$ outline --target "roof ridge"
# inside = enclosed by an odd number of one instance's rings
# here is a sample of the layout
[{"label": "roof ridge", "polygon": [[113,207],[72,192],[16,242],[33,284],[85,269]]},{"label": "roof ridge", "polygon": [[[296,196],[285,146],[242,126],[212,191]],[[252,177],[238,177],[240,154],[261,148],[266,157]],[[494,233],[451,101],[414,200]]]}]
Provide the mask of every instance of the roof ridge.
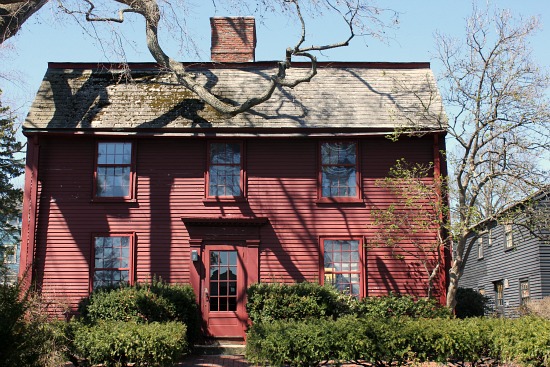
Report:
[{"label": "roof ridge", "polygon": [[[129,68],[131,70],[142,69],[155,70],[153,69],[164,70],[161,66],[154,62],[132,62],[124,63],[102,62],[48,62],[48,69],[97,69],[116,70]],[[351,61],[322,61],[317,63],[317,68],[335,68],[352,67],[376,69],[430,69],[430,62],[373,62]],[[218,69],[242,69],[258,67],[270,67],[277,66],[278,61],[257,61],[255,62],[233,63],[205,62],[184,62],[183,64],[188,67],[204,67]],[[311,63],[305,62],[293,62],[292,67],[297,68],[311,67]]]}]

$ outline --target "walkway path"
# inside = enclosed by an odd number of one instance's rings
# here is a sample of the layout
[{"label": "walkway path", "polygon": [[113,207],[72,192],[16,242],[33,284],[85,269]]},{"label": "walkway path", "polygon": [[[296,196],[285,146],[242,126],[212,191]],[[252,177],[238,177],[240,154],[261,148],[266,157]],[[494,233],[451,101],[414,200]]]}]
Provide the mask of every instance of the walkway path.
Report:
[{"label": "walkway path", "polygon": [[249,367],[250,365],[245,359],[243,355],[215,355],[211,356],[203,355],[191,355],[186,357],[184,361],[176,365],[176,367],[188,367],[192,366],[213,367]]},{"label": "walkway path", "polygon": [[[174,367],[190,367],[192,366],[209,367],[257,367],[253,365],[248,363],[245,359],[243,355],[190,355],[185,358],[184,361],[179,363]],[[340,367],[356,367],[359,365],[353,364],[345,364]],[[435,367],[436,365],[423,364],[424,367]]]}]

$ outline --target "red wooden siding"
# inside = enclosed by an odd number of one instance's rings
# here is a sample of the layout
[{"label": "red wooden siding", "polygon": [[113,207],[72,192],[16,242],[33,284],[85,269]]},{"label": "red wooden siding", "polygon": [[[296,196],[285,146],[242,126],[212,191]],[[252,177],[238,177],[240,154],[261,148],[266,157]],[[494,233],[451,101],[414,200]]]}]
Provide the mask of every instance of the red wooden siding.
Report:
[{"label": "red wooden siding", "polygon": [[[270,222],[260,228],[260,281],[319,281],[320,237],[361,238],[368,244],[372,229],[371,208],[387,206],[391,199],[386,192],[376,187],[375,181],[384,176],[399,157],[412,162],[433,162],[433,137],[404,138],[394,143],[382,137],[358,138],[363,204],[351,203],[326,204],[317,202],[318,154],[319,140],[310,138],[260,139],[244,139],[247,200],[242,202],[213,202],[205,199],[205,172],[207,165],[207,140],[183,138],[135,138],[136,158],[136,202],[93,202],[93,176],[96,140],[88,136],[52,137],[41,136],[40,140],[39,177],[39,211],[36,236],[36,277],[47,295],[73,305],[88,292],[92,233],[135,232],[135,271],[137,280],[144,280],[154,273],[171,282],[190,282],[190,252],[188,231],[182,219],[192,217],[267,217]],[[367,294],[387,294],[389,290],[422,296],[425,291],[425,276],[413,259],[398,260],[389,255],[387,249],[375,248],[366,251]]]}]

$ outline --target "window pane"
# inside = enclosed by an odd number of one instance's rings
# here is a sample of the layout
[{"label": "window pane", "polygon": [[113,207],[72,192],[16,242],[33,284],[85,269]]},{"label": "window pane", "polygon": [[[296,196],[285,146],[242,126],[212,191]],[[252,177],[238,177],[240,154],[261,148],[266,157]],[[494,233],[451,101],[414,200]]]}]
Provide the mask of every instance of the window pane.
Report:
[{"label": "window pane", "polygon": [[99,143],[98,146],[98,164],[106,164],[107,147],[106,143]]},{"label": "window pane", "polygon": [[112,236],[108,237],[96,237],[94,240],[95,251],[94,264],[93,287],[104,286],[115,286],[124,284],[129,282],[129,278],[130,258],[130,238],[127,236]]},{"label": "window pane", "polygon": [[230,297],[228,301],[229,301],[228,310],[229,311],[236,311],[237,305],[236,298],[234,297]]},{"label": "window pane", "polygon": [[349,197],[356,196],[356,167],[338,166],[324,166],[322,169],[322,195],[325,197]]},{"label": "window pane", "polygon": [[240,164],[240,159],[241,161],[240,154],[240,144],[236,143],[226,144],[227,155],[226,158],[228,163],[236,164]]},{"label": "window pane", "polygon": [[129,196],[130,167],[98,167],[97,172],[97,196],[104,197],[120,197]]},{"label": "window pane", "polygon": [[99,197],[124,197],[129,196],[130,176],[132,156],[132,143],[98,143],[96,194]]},{"label": "window pane", "polygon": [[210,295],[215,296],[219,295],[218,294],[218,283],[216,282],[211,281],[210,284]]},{"label": "window pane", "polygon": [[210,155],[211,153],[210,162],[212,164],[240,164],[240,143],[210,143]]},{"label": "window pane", "polygon": [[359,296],[360,273],[359,258],[359,241],[355,240],[326,240],[324,243],[324,266],[325,276],[324,274],[325,283],[334,285],[338,290],[355,296]]},{"label": "window pane", "polygon": [[241,196],[240,179],[240,166],[211,165],[209,169],[209,196]]},{"label": "window pane", "polygon": [[321,156],[323,165],[336,165],[340,164],[351,165],[356,165],[356,142],[326,142],[321,144]]},{"label": "window pane", "polygon": [[225,144],[213,143],[210,146],[210,152],[211,156],[210,157],[211,163],[215,164],[218,163],[224,163],[225,161]]}]

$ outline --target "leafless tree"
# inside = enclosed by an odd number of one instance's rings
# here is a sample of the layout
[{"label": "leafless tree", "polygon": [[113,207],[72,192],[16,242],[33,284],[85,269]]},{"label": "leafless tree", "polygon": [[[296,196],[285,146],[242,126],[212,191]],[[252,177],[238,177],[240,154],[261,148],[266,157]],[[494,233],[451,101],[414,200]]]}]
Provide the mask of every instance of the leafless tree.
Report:
[{"label": "leafless tree", "polygon": [[[159,30],[168,14],[173,14],[173,7],[177,5],[178,0],[168,1],[146,0],[118,0],[103,2],[99,0],[78,0],[74,2],[59,0],[59,7],[63,12],[75,16],[80,16],[88,22],[121,23],[128,17],[135,15],[141,16],[145,21],[145,37],[148,50],[160,67],[175,74],[179,82],[219,112],[228,116],[239,114],[269,99],[277,87],[293,88],[301,83],[308,82],[317,74],[317,59],[313,53],[346,46],[357,35],[381,36],[385,28],[396,23],[397,13],[374,5],[373,1],[363,0],[271,0],[248,1],[244,0],[219,0],[214,2],[223,2],[283,13],[295,15],[301,24],[301,32],[295,45],[287,48],[282,59],[279,63],[278,72],[270,77],[261,95],[253,95],[241,103],[233,103],[222,100],[213,94],[206,86],[199,82],[197,76],[186,69],[185,64],[168,55],[159,40]],[[328,11],[340,17],[348,30],[347,36],[340,41],[326,44],[306,45],[306,24],[302,9],[302,5],[318,15]],[[3,42],[17,33],[27,19],[44,5],[48,0],[0,0],[0,41]],[[287,71],[296,57],[304,58],[309,61],[311,66],[308,72],[299,76],[287,77]],[[114,3],[121,7],[112,14],[108,14]],[[385,23],[383,13],[389,13],[389,20]]]},{"label": "leafless tree", "polygon": [[445,193],[444,182],[439,174],[432,178],[433,164],[412,164],[403,159],[399,159],[391,169],[387,177],[376,181],[376,187],[387,190],[390,198],[389,205],[375,208],[371,211],[373,220],[372,227],[374,234],[370,242],[373,246],[381,246],[391,249],[392,255],[398,259],[402,257],[407,257],[420,264],[425,276],[426,296],[432,297],[434,280],[444,272],[444,247],[449,242],[444,228],[447,223],[448,208],[443,197]]},{"label": "leafless tree", "polygon": [[474,10],[473,15],[468,19],[465,38],[458,40],[437,34],[437,57],[444,69],[440,82],[449,117],[448,134],[454,148],[449,150],[448,154],[452,217],[453,255],[450,271],[450,283],[447,296],[448,306],[454,307],[458,283],[463,271],[465,251],[486,231],[479,223],[502,220],[501,212],[516,202],[534,193],[548,188],[548,165],[550,142],[550,107],[547,94],[550,79],[548,73],[534,62],[528,39],[540,28],[538,18],[514,18],[508,11]]}]

